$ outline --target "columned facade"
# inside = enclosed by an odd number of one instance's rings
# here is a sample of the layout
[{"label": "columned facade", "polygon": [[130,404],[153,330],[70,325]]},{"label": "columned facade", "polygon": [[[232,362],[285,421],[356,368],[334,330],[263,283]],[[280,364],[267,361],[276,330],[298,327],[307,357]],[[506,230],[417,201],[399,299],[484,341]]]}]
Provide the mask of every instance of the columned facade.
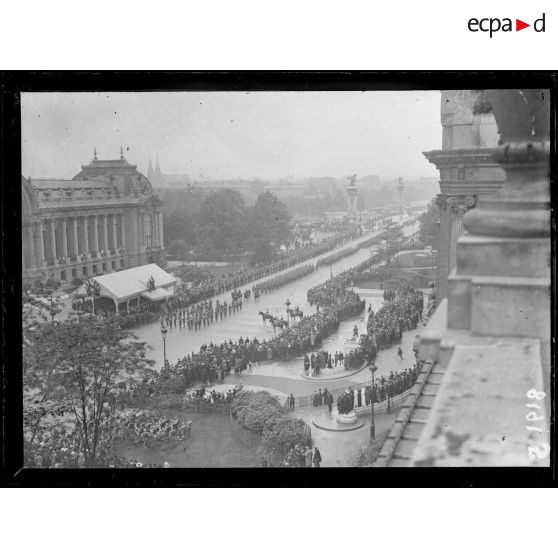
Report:
[{"label": "columned facade", "polygon": [[448,297],[448,278],[456,263],[456,243],[463,231],[462,224],[464,214],[476,205],[479,197],[495,193],[504,183],[505,173],[491,155],[498,142],[497,126],[490,108],[483,104],[480,93],[468,90],[462,91],[442,91],[441,113],[442,133],[442,149],[423,153],[425,157],[436,166],[440,173],[440,194],[437,198],[437,204],[440,210],[440,230],[437,262],[436,289],[437,301]]},{"label": "columned facade", "polygon": [[[153,193],[151,185],[144,176],[137,172],[135,165],[129,165],[125,159],[107,161],[93,160],[72,180],[27,180],[22,177],[22,263],[24,283],[46,275],[61,282],[63,287],[76,285],[90,277],[152,262],[164,265],[162,202]],[[151,228],[147,231],[143,222],[138,230],[139,215]]]}]

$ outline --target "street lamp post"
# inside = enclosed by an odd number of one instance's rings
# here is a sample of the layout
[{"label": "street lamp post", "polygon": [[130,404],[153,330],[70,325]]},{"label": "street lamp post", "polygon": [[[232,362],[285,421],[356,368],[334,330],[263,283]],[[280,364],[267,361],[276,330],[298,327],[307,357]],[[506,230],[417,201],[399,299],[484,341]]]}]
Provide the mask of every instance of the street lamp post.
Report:
[{"label": "street lamp post", "polygon": [[373,441],[375,440],[375,418],[374,409],[375,389],[374,374],[377,368],[374,362],[372,362],[369,367],[372,375],[371,408],[371,413],[370,436],[370,440]]},{"label": "street lamp post", "polygon": [[163,325],[161,328],[161,333],[163,341],[164,355],[164,368],[166,372],[168,367],[167,365],[166,348],[166,340],[167,328]]}]

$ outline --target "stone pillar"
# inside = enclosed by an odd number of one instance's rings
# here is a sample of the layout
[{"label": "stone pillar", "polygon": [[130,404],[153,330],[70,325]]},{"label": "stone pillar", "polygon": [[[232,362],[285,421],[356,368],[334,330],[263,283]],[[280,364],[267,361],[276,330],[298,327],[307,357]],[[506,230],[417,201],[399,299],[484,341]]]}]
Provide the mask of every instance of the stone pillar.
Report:
[{"label": "stone pillar", "polygon": [[441,194],[437,196],[436,202],[440,210],[440,225],[438,238],[437,257],[436,282],[436,297],[438,302],[447,297],[447,280],[450,270],[449,266],[450,258],[449,249],[451,241],[450,226],[450,212],[447,203],[448,196]]},{"label": "stone pillar", "polygon": [[52,257],[54,261],[54,263],[56,263],[57,253],[56,248],[55,227],[55,223],[54,219],[50,219],[50,238]]},{"label": "stone pillar", "polygon": [[95,256],[97,256],[99,251],[99,244],[98,223],[98,216],[94,214],[93,219],[93,242],[92,249],[95,254]]},{"label": "stone pillar", "polygon": [[79,253],[78,229],[77,217],[73,217],[73,255],[77,257]]},{"label": "stone pillar", "polygon": [[134,236],[134,243],[133,250],[134,252],[139,251],[142,245],[141,232],[141,221],[139,213],[134,212],[131,216],[132,220]]},{"label": "stone pillar", "polygon": [[115,250],[118,246],[117,237],[117,215],[115,214],[111,214],[112,222],[112,244],[111,249]]},{"label": "stone pillar", "polygon": [[27,226],[23,225],[22,230],[22,270],[29,268],[29,248],[27,242],[27,236],[26,227]]},{"label": "stone pillar", "polygon": [[163,248],[164,248],[163,225],[163,215],[162,211],[158,211],[158,225],[159,241],[159,245]]},{"label": "stone pillar", "polygon": [[35,253],[35,245],[33,235],[33,225],[25,225],[25,231],[27,238],[28,251],[29,261],[29,268],[33,268],[37,267]]},{"label": "stone pillar", "polygon": [[109,248],[108,243],[108,231],[107,214],[102,215],[103,231],[103,246],[104,250],[108,252]]},{"label": "stone pillar", "polygon": [[476,200],[476,196],[470,195],[467,196],[461,195],[451,196],[447,198],[447,205],[451,210],[450,244],[449,249],[449,271],[448,276],[454,269],[456,265],[456,256],[457,242],[463,232],[463,216],[470,208],[474,207]]},{"label": "stone pillar", "polygon": [[43,223],[42,221],[37,224],[38,247],[39,249],[39,258],[41,265],[44,265],[46,258],[44,240],[44,234]]},{"label": "stone pillar", "polygon": [[83,220],[83,230],[84,248],[84,252],[87,256],[90,252],[89,244],[88,225],[88,217],[84,215]]},{"label": "stone pillar", "polygon": [[125,214],[121,214],[120,216],[121,228],[121,248],[124,250],[126,246],[126,241],[125,220]]},{"label": "stone pillar", "polygon": [[500,132],[502,143],[495,151],[495,158],[506,172],[506,183],[496,194],[479,198],[478,206],[465,214],[463,223],[467,233],[459,240],[457,252],[457,269],[449,281],[448,326],[452,329],[469,329],[473,334],[484,335],[536,337],[548,343],[550,337],[550,200],[549,177],[550,145],[550,115],[549,92],[541,90],[489,90],[488,95]]},{"label": "stone pillar", "polygon": [[142,247],[144,246],[144,214],[143,212],[139,212],[138,216],[139,232],[139,246]]},{"label": "stone pillar", "polygon": [[62,218],[61,222],[62,232],[61,236],[62,246],[62,254],[66,259],[68,256],[67,235],[66,224],[66,220]]}]

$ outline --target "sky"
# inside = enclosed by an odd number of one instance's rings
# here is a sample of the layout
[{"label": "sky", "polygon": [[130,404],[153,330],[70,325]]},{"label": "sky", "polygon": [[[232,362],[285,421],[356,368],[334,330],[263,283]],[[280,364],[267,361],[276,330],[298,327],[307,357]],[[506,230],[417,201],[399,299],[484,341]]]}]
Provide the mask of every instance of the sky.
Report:
[{"label": "sky", "polygon": [[92,158],[94,146],[99,159],[119,158],[121,144],[128,162],[137,165],[140,172],[147,173],[149,159],[159,157],[162,173],[186,174],[193,180],[252,179],[280,179],[290,175],[300,179],[313,176],[379,175],[383,177],[406,177],[437,176],[436,170],[423,156],[421,152],[441,148],[440,91],[323,92],[146,92],[22,93],[22,170],[24,175],[36,178],[71,178]]}]

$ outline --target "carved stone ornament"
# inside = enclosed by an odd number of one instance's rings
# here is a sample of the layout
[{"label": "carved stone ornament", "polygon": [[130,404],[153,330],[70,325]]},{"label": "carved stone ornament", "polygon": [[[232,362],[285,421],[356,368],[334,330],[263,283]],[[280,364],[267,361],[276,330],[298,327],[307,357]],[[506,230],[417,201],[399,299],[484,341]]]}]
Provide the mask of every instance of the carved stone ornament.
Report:
[{"label": "carved stone ornament", "polygon": [[443,211],[447,209],[447,196],[442,195],[438,195],[436,198],[436,204],[439,208],[439,209]]},{"label": "carved stone ornament", "polygon": [[454,212],[460,215],[462,215],[470,209],[475,206],[476,202],[476,196],[470,195],[466,196],[463,195],[459,196],[452,196],[447,199],[447,204],[451,209]]}]

